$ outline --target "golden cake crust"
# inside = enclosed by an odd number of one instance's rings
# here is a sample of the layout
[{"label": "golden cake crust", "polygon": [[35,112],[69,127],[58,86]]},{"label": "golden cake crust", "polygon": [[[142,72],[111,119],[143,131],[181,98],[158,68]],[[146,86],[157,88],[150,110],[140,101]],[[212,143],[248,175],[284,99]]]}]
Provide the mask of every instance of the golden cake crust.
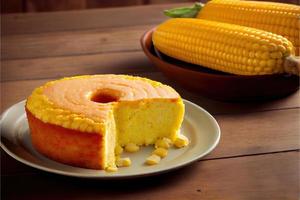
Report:
[{"label": "golden cake crust", "polygon": [[34,146],[39,152],[47,156],[52,159],[63,163],[68,164],[75,166],[90,168],[95,169],[104,169],[103,160],[103,150],[102,146],[103,142],[103,138],[101,134],[95,133],[86,134],[85,132],[69,129],[56,125],[45,123],[34,116],[33,116],[31,112],[26,109],[26,112],[31,132],[31,139]]}]

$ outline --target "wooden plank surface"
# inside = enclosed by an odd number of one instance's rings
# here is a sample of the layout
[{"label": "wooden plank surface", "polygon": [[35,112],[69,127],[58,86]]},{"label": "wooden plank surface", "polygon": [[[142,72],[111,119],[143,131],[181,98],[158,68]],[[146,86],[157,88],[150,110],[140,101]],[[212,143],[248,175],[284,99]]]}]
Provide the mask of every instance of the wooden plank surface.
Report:
[{"label": "wooden plank surface", "polygon": [[83,55],[108,52],[133,51],[140,50],[141,48],[139,41],[144,32],[151,29],[154,25],[144,25],[142,26],[134,26],[126,28],[113,28],[89,30],[66,32],[59,32],[36,34],[13,35],[4,37],[2,37],[2,60],[10,59],[33,58],[43,57],[60,56]]},{"label": "wooden plank surface", "polygon": [[168,18],[166,18],[161,11],[174,7],[189,5],[190,4],[169,4],[146,6],[136,6],[124,8],[92,9],[80,11],[57,12],[53,13],[38,13],[16,14],[11,14],[3,15],[1,23],[2,30],[2,34],[6,35],[30,33],[37,33],[72,30],[95,29],[111,27],[125,27],[126,30],[128,26],[144,25],[147,24],[157,24]]},{"label": "wooden plank surface", "polygon": [[[240,199],[246,200],[261,199],[284,200],[296,200],[299,196],[299,180],[297,175],[299,172],[299,151],[251,156],[197,162],[190,166],[164,175],[160,175],[152,177],[128,180],[108,181],[68,178],[44,173],[13,176],[2,176],[3,185],[2,194],[5,199],[39,199],[43,196],[43,199],[119,199],[125,200],[140,199],[156,200],[161,199],[188,200],[197,199],[209,200],[222,199],[229,199],[233,200]],[[20,186],[16,192],[16,185]]]},{"label": "wooden plank surface", "polygon": [[86,7],[86,1],[84,0],[70,0],[72,1],[64,0],[65,1],[57,0],[46,1],[44,0],[24,0],[25,2],[26,13],[27,12],[33,12],[50,11],[54,11],[63,10],[82,9]]},{"label": "wooden plank surface", "polygon": [[116,72],[121,73],[136,73],[157,71],[154,67],[148,60],[143,52],[139,51],[133,52],[121,52],[85,55],[74,56],[54,57],[45,58],[27,59],[22,59],[2,61],[2,68],[1,77],[2,81],[24,80],[54,78],[62,76],[72,76],[80,74],[89,74],[112,73]]},{"label": "wooden plank surface", "polygon": [[270,152],[283,151],[296,149],[300,149],[300,145],[299,141],[300,135],[300,108],[296,109],[278,110],[265,112],[261,112],[225,115],[217,115],[215,116],[220,126],[222,133],[222,139],[215,151],[210,154],[207,158],[214,158],[235,156],[256,154]]}]

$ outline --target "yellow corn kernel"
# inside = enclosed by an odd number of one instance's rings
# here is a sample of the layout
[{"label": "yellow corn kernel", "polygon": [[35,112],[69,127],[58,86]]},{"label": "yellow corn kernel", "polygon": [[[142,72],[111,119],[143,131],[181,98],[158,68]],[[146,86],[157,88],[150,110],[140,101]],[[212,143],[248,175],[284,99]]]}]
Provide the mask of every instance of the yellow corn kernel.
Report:
[{"label": "yellow corn kernel", "polygon": [[[284,72],[283,63],[278,70],[273,64],[275,62],[267,60],[274,59],[284,59],[289,56],[293,56],[294,48],[292,44],[285,38],[269,32],[248,27],[214,21],[210,21],[201,19],[183,18],[175,18],[166,21],[157,27],[153,34],[153,42],[156,49],[169,56],[186,62],[207,67],[216,70],[239,75],[256,75],[280,73]],[[234,38],[239,42],[234,42],[227,38]],[[271,70],[264,70],[264,68],[271,68]]]},{"label": "yellow corn kernel", "polygon": [[146,160],[146,164],[149,165],[154,165],[159,163],[161,159],[158,155],[152,154],[154,155],[149,156]]},{"label": "yellow corn kernel", "polygon": [[131,165],[131,161],[130,158],[126,157],[127,158],[117,158],[116,163],[117,167],[127,167]]},{"label": "yellow corn kernel", "polygon": [[270,68],[274,68],[276,65],[276,60],[274,59],[271,59],[267,60],[267,66]]},{"label": "yellow corn kernel", "polygon": [[85,132],[87,127],[88,127],[88,124],[87,124],[83,122],[83,123],[80,124],[79,129],[81,132]]},{"label": "yellow corn kernel", "polygon": [[264,60],[262,60],[259,62],[259,66],[262,68],[264,68],[267,64],[268,63]]},{"label": "yellow corn kernel", "polygon": [[181,134],[178,136],[179,137],[175,139],[174,144],[177,148],[181,148],[187,146],[189,143],[189,141],[187,137]]},{"label": "yellow corn kernel", "polygon": [[70,128],[76,130],[78,130],[80,126],[80,121],[79,120],[75,120],[78,118],[74,118]]},{"label": "yellow corn kernel", "polygon": [[[285,36],[292,42],[294,46],[298,46],[299,36],[300,27],[298,22],[300,17],[299,6],[295,5],[281,3],[265,2],[254,1],[220,0],[212,0],[205,4],[205,5],[198,14],[197,18],[222,22],[250,27],[260,29],[280,35]],[[277,39],[279,37],[273,34],[273,37],[269,38],[268,40],[276,44],[281,44]],[[278,46],[274,49],[285,50]],[[252,39],[255,37],[248,37]]]},{"label": "yellow corn kernel", "polygon": [[269,52],[265,52],[261,55],[261,59],[269,59],[270,55]]},{"label": "yellow corn kernel", "polygon": [[69,128],[71,123],[70,121],[65,121],[63,122],[62,123],[62,127],[67,128]]},{"label": "yellow corn kernel", "polygon": [[58,122],[62,122],[64,117],[63,115],[57,115],[56,118]]},{"label": "yellow corn kernel", "polygon": [[139,151],[139,146],[135,144],[131,143],[130,143],[126,145],[124,149],[125,149],[126,152],[130,152],[131,153]]},{"label": "yellow corn kernel", "polygon": [[269,50],[271,51],[275,51],[279,48],[276,46],[279,46],[273,43],[271,43],[267,45],[269,45]]},{"label": "yellow corn kernel", "polygon": [[282,45],[278,45],[278,50],[281,52],[285,52],[286,50],[286,48]]},{"label": "yellow corn kernel", "polygon": [[255,43],[252,45],[252,49],[255,50],[259,49],[260,48],[259,44]]},{"label": "yellow corn kernel", "polygon": [[49,121],[49,116],[47,115],[42,115],[42,121],[46,123]]},{"label": "yellow corn kernel", "polygon": [[123,151],[123,149],[120,145],[116,145],[115,150],[115,155],[121,155]]},{"label": "yellow corn kernel", "polygon": [[94,126],[95,132],[101,132],[102,127],[100,123],[95,123],[95,128]]},{"label": "yellow corn kernel", "polygon": [[168,150],[164,148],[158,148],[154,150],[152,154],[154,154],[160,156],[162,158],[166,157],[168,153]]},{"label": "yellow corn kernel", "polygon": [[278,59],[282,57],[283,56],[281,52],[279,51],[280,52],[275,52],[271,53],[270,57],[271,55],[271,58]]},{"label": "yellow corn kernel", "polygon": [[107,172],[117,172],[118,170],[119,169],[115,166],[110,166],[105,169]]},{"label": "yellow corn kernel", "polygon": [[170,148],[171,144],[172,146],[172,142],[169,138],[165,138],[165,137],[156,141],[155,146],[156,148],[160,148],[159,147],[167,149]]},{"label": "yellow corn kernel", "polygon": [[162,140],[166,142],[171,146],[173,143],[171,139],[165,137],[161,139],[164,139]]}]

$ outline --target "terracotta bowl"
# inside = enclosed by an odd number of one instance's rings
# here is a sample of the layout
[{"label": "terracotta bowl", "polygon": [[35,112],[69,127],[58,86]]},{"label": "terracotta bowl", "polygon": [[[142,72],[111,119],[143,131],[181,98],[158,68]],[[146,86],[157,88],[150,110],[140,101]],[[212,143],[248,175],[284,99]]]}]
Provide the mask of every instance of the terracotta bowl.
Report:
[{"label": "terracotta bowl", "polygon": [[234,75],[220,72],[184,62],[171,58],[157,51],[154,47],[152,41],[152,35],[154,28],[144,34],[141,39],[141,43],[143,50],[148,58],[169,78],[180,84],[187,89],[196,92],[200,95],[208,97],[213,99],[225,101],[243,101],[267,99],[282,97],[291,94],[299,89],[299,77],[294,75],[287,75],[283,74],[277,75],[266,75],[250,76]]}]

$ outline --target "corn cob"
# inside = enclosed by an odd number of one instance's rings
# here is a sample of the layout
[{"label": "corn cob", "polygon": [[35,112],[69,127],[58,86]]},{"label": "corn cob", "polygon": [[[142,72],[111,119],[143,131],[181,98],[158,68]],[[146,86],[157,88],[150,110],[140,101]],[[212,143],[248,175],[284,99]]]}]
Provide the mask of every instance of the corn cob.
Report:
[{"label": "corn cob", "polygon": [[286,72],[295,74],[299,74],[299,65],[295,62],[294,53],[294,48],[291,42],[282,36],[258,29],[236,25],[213,21],[199,19],[185,18],[175,18],[166,21],[157,27],[153,34],[153,42],[155,47],[163,53],[171,57],[191,63],[204,66],[213,69],[225,72],[241,75],[256,75],[282,73]]},{"label": "corn cob", "polygon": [[205,5],[198,14],[197,18],[217,21],[236,24],[240,25],[247,26],[272,32],[283,36],[290,40],[296,48],[296,55],[299,55],[299,51],[300,29],[300,6],[288,4],[269,2],[248,1],[230,0],[212,0]]}]

